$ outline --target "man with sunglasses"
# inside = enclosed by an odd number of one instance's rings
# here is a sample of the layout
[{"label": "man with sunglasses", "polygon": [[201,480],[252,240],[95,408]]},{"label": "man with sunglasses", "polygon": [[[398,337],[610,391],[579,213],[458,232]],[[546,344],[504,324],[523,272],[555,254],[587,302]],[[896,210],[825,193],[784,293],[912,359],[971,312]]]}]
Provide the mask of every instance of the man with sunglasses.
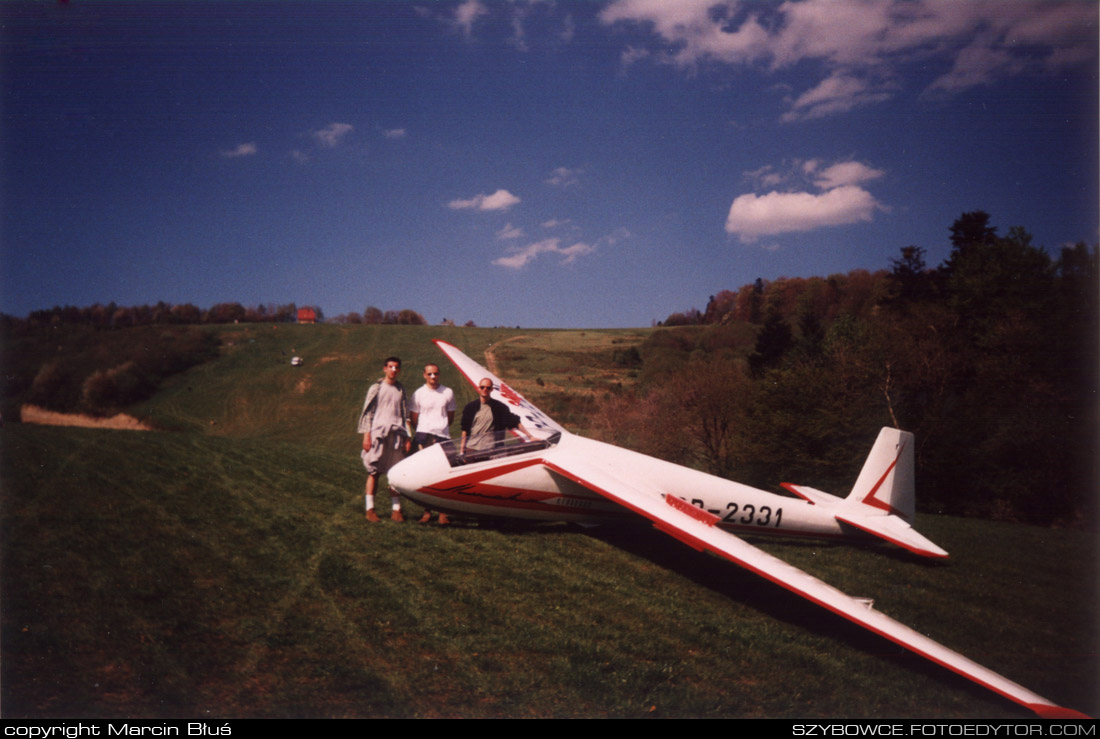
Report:
[{"label": "man with sunglasses", "polygon": [[[411,450],[411,437],[408,424],[408,404],[404,388],[396,379],[401,367],[401,359],[391,356],[384,361],[382,378],[370,386],[359,420],[358,432],[363,434],[361,458],[368,473],[366,485],[366,520],[374,523],[380,520],[374,510],[374,499],[379,475],[384,474]],[[404,521],[399,496],[391,490],[392,520],[399,522]]]},{"label": "man with sunglasses", "polygon": [[484,378],[477,384],[478,399],[471,402],[464,407],[461,422],[461,453],[465,454],[468,449],[473,451],[490,449],[503,438],[506,431],[517,428],[528,437],[534,437],[523,425],[520,418],[511,412],[505,404],[490,397],[494,386],[492,379]]},{"label": "man with sunglasses", "polygon": [[[453,422],[456,406],[453,390],[440,384],[439,378],[440,372],[438,365],[429,363],[424,369],[425,384],[414,392],[409,405],[410,416],[415,430],[413,445],[417,451],[438,442],[450,440],[450,427]],[[431,521],[432,511],[426,509],[418,523],[426,524]],[[450,523],[446,515],[441,513],[438,519],[440,526]]]}]

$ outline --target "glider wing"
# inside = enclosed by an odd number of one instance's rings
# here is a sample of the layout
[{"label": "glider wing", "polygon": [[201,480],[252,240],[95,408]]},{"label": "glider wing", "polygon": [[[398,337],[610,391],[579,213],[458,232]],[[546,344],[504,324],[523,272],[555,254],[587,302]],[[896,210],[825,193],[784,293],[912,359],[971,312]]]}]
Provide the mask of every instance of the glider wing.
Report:
[{"label": "glider wing", "polygon": [[544,438],[556,433],[565,432],[563,428],[494,374],[480,365],[450,343],[438,339],[433,341],[448,357],[471,384],[476,387],[480,380],[487,377],[492,380],[494,387],[491,397],[506,403],[514,414],[521,418],[526,428]]},{"label": "glider wing", "polygon": [[1047,718],[1088,718],[1084,714],[1059,706],[872,608],[867,601],[854,598],[717,527],[718,517],[648,485],[644,480],[623,481],[615,474],[602,469],[600,465],[560,447],[544,453],[543,463],[548,470],[587,488],[651,520],[656,527],[695,549],[711,551],[788,590],[967,678]]}]

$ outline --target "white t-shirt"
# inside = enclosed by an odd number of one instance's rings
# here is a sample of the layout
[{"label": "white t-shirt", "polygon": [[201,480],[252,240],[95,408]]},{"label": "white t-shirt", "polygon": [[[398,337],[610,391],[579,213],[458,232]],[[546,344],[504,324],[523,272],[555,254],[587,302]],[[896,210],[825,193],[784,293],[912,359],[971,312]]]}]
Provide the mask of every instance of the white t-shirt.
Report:
[{"label": "white t-shirt", "polygon": [[453,391],[449,388],[441,385],[434,390],[427,385],[423,385],[414,392],[409,404],[409,412],[418,414],[417,426],[415,430],[418,433],[426,433],[450,439],[448,413],[454,413],[456,406]]}]

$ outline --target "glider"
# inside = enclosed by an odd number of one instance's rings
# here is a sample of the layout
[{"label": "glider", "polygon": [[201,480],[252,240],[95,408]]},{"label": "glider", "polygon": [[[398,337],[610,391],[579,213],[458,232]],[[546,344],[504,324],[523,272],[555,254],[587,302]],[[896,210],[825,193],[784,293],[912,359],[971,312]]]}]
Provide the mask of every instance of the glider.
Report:
[{"label": "glider", "polygon": [[510,439],[463,455],[454,441],[433,445],[398,463],[388,472],[389,484],[401,494],[430,509],[469,515],[587,523],[640,516],[650,520],[655,527],[697,550],[712,552],[1047,718],[1090,718],[1082,713],[1058,705],[874,609],[867,599],[854,598],[740,539],[735,532],[832,537],[878,537],[924,557],[945,558],[948,553],[914,530],[914,467],[913,434],[883,427],[848,497],[842,498],[806,486],[783,483],[798,499],[777,495],[598,441],[571,434],[493,374],[452,345],[437,339],[435,343],[475,387],[484,377],[493,381],[492,397],[505,403],[536,437],[528,440]]}]

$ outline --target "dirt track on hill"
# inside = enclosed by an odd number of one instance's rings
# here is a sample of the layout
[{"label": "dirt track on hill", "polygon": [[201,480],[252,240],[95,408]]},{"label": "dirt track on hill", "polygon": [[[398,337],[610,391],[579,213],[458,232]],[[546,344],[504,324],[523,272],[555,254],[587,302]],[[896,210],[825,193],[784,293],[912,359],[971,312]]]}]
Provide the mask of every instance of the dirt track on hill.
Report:
[{"label": "dirt track on hill", "polygon": [[129,415],[121,413],[109,418],[99,418],[81,414],[72,414],[50,411],[33,405],[25,404],[20,409],[21,422],[44,425],[69,426],[125,430],[146,431],[154,430],[150,426]]},{"label": "dirt track on hill", "polygon": [[484,354],[486,361],[486,365],[490,372],[499,377],[500,375],[497,366],[494,350],[504,344],[513,341],[528,337],[521,335],[511,337],[500,341],[485,350]]}]

